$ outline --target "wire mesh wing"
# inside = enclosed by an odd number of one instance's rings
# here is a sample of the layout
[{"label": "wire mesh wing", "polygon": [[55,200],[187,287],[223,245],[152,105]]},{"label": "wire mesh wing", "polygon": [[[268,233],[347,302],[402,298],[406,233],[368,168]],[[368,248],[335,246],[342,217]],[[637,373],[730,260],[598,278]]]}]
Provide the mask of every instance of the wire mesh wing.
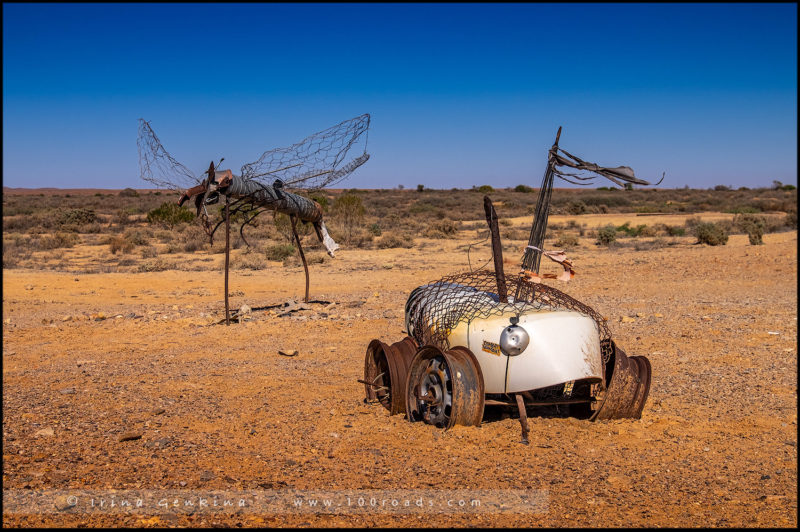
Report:
[{"label": "wire mesh wing", "polygon": [[198,184],[200,180],[192,171],[176,160],[166,151],[148,122],[140,118],[137,143],[138,147],[140,175],[142,179],[152,183],[158,187],[172,189],[180,191]]},{"label": "wire mesh wing", "polygon": [[[632,168],[627,166],[611,167],[601,167],[595,163],[587,162],[554,145],[549,154],[549,164],[553,171],[554,175],[570,183],[580,185],[589,185],[598,175],[606,178],[621,187],[626,183],[642,185],[651,185],[651,183],[636,177]],[[563,167],[571,168],[584,173],[566,172]],[[663,175],[661,180],[653,185],[659,185],[663,179]],[[570,178],[577,180],[573,182]]]},{"label": "wire mesh wing", "polygon": [[[310,189],[321,188],[341,181],[367,160],[369,156],[366,152],[366,136],[362,137],[368,130],[371,115],[365,114],[342,122],[323,131],[316,133],[289,147],[265,151],[257,161],[244,165],[241,169],[242,179],[270,183],[277,179],[281,179],[286,187]],[[347,161],[347,152],[361,140],[364,140],[364,150],[362,154]]]}]

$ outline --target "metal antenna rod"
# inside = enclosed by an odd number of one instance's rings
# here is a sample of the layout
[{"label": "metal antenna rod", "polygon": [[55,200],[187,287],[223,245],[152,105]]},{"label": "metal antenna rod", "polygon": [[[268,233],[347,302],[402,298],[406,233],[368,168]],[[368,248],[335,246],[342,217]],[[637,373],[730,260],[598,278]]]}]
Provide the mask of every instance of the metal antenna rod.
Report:
[{"label": "metal antenna rod", "polygon": [[[532,226],[528,246],[523,254],[522,267],[523,271],[530,271],[538,274],[541,260],[541,252],[531,248],[535,247],[541,250],[545,238],[552,192],[554,175],[551,159],[557,150],[562,128],[559,127],[555,141],[548,154],[548,160],[546,169],[539,192]],[[516,296],[519,297],[519,286]]]}]

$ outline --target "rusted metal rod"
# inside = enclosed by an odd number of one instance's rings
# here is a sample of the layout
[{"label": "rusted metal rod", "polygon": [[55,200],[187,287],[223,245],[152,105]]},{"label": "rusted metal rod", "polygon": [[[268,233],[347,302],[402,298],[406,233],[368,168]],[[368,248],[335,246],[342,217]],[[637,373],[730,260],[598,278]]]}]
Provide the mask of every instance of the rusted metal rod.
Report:
[{"label": "rusted metal rod", "polygon": [[497,215],[489,196],[484,196],[484,208],[488,225],[491,236],[492,251],[499,299],[502,303],[508,303],[507,291],[507,287],[504,273],[502,251],[502,247],[500,239]]},{"label": "rusted metal rod", "polygon": [[305,287],[305,297],[304,302],[308,303],[309,299],[309,272],[307,263],[300,240],[299,236],[296,229],[296,218],[294,215],[290,215],[290,218],[292,227],[293,235],[298,247],[299,254],[301,258],[305,273],[305,278],[306,282]]},{"label": "rusted metal rod", "polygon": [[224,290],[225,294],[224,300],[225,304],[225,322],[228,327],[230,325],[229,308],[229,281],[229,271],[230,249],[230,203],[229,196],[226,195],[225,213],[226,231],[225,258]]},{"label": "rusted metal rod", "polygon": [[519,411],[520,417],[520,421],[522,433],[522,438],[521,442],[526,445],[529,443],[528,437],[529,429],[528,425],[526,408],[522,394],[515,394],[516,401]]}]

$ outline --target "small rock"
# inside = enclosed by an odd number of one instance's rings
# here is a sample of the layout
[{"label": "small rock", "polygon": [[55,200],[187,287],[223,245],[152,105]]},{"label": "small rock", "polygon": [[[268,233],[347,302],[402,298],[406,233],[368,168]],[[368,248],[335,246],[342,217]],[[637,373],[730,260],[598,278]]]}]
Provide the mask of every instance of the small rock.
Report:
[{"label": "small rock", "polygon": [[199,476],[200,481],[209,481],[215,478],[215,476],[213,472],[206,470],[207,471],[202,471]]},{"label": "small rock", "polygon": [[136,440],[140,439],[143,435],[139,432],[124,432],[124,433],[120,435],[118,441],[120,442]]},{"label": "small rock", "polygon": [[640,318],[643,318],[647,316],[643,313],[637,313],[636,316]]},{"label": "small rock", "polygon": [[384,318],[391,319],[395,317],[396,315],[394,311],[390,310],[386,310],[385,312],[384,310],[383,316]]},{"label": "small rock", "polygon": [[72,496],[61,495],[55,498],[54,504],[55,508],[59,511],[64,511],[74,507],[77,505],[77,497]]},{"label": "small rock", "polygon": [[46,427],[48,428],[41,429],[34,433],[34,436],[39,437],[49,437],[54,436],[54,431],[52,427]]},{"label": "small rock", "polygon": [[634,322],[635,320],[635,318],[628,316],[623,316],[620,318],[620,322],[623,323],[627,323]]},{"label": "small rock", "polygon": [[72,320],[72,316],[68,315],[66,315],[62,317],[61,321],[64,322],[70,321]]},{"label": "small rock", "polygon": [[68,395],[69,394],[74,394],[75,392],[74,388],[68,387],[69,388],[64,388],[59,391],[60,394]]},{"label": "small rock", "polygon": [[658,313],[654,313],[653,316],[657,318],[661,318],[664,317],[663,314]]},{"label": "small rock", "polygon": [[152,415],[161,415],[161,414],[165,413],[165,409],[163,408],[158,408],[152,411]]},{"label": "small rock", "polygon": [[25,285],[25,290],[33,290],[34,288],[34,286],[29,284],[27,285]]},{"label": "small rock", "polygon": [[705,315],[700,318],[704,321],[712,321],[712,318],[709,316],[708,316]]},{"label": "small rock", "polygon": [[168,446],[172,441],[168,438],[162,438],[149,442],[145,444],[147,447],[151,447],[155,448],[162,449]]}]

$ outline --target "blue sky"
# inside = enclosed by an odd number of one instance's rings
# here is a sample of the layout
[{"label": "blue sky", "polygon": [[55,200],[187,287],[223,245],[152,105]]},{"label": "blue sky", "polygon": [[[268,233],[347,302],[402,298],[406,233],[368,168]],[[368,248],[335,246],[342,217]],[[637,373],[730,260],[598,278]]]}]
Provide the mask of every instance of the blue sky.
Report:
[{"label": "blue sky", "polygon": [[138,117],[147,118],[170,154],[198,173],[223,156],[235,171],[267,149],[289,145],[345,119],[367,112],[373,116],[369,139],[370,160],[341,186],[368,188],[424,185],[429,188],[539,185],[555,130],[562,125],[561,147],[583,158],[606,166],[629,165],[641,178],[655,181],[666,171],[665,187],[768,186],[775,180],[797,185],[797,6],[793,4],[232,4],[7,4],[3,4],[3,185],[11,187],[148,188],[139,176],[136,140]]}]

